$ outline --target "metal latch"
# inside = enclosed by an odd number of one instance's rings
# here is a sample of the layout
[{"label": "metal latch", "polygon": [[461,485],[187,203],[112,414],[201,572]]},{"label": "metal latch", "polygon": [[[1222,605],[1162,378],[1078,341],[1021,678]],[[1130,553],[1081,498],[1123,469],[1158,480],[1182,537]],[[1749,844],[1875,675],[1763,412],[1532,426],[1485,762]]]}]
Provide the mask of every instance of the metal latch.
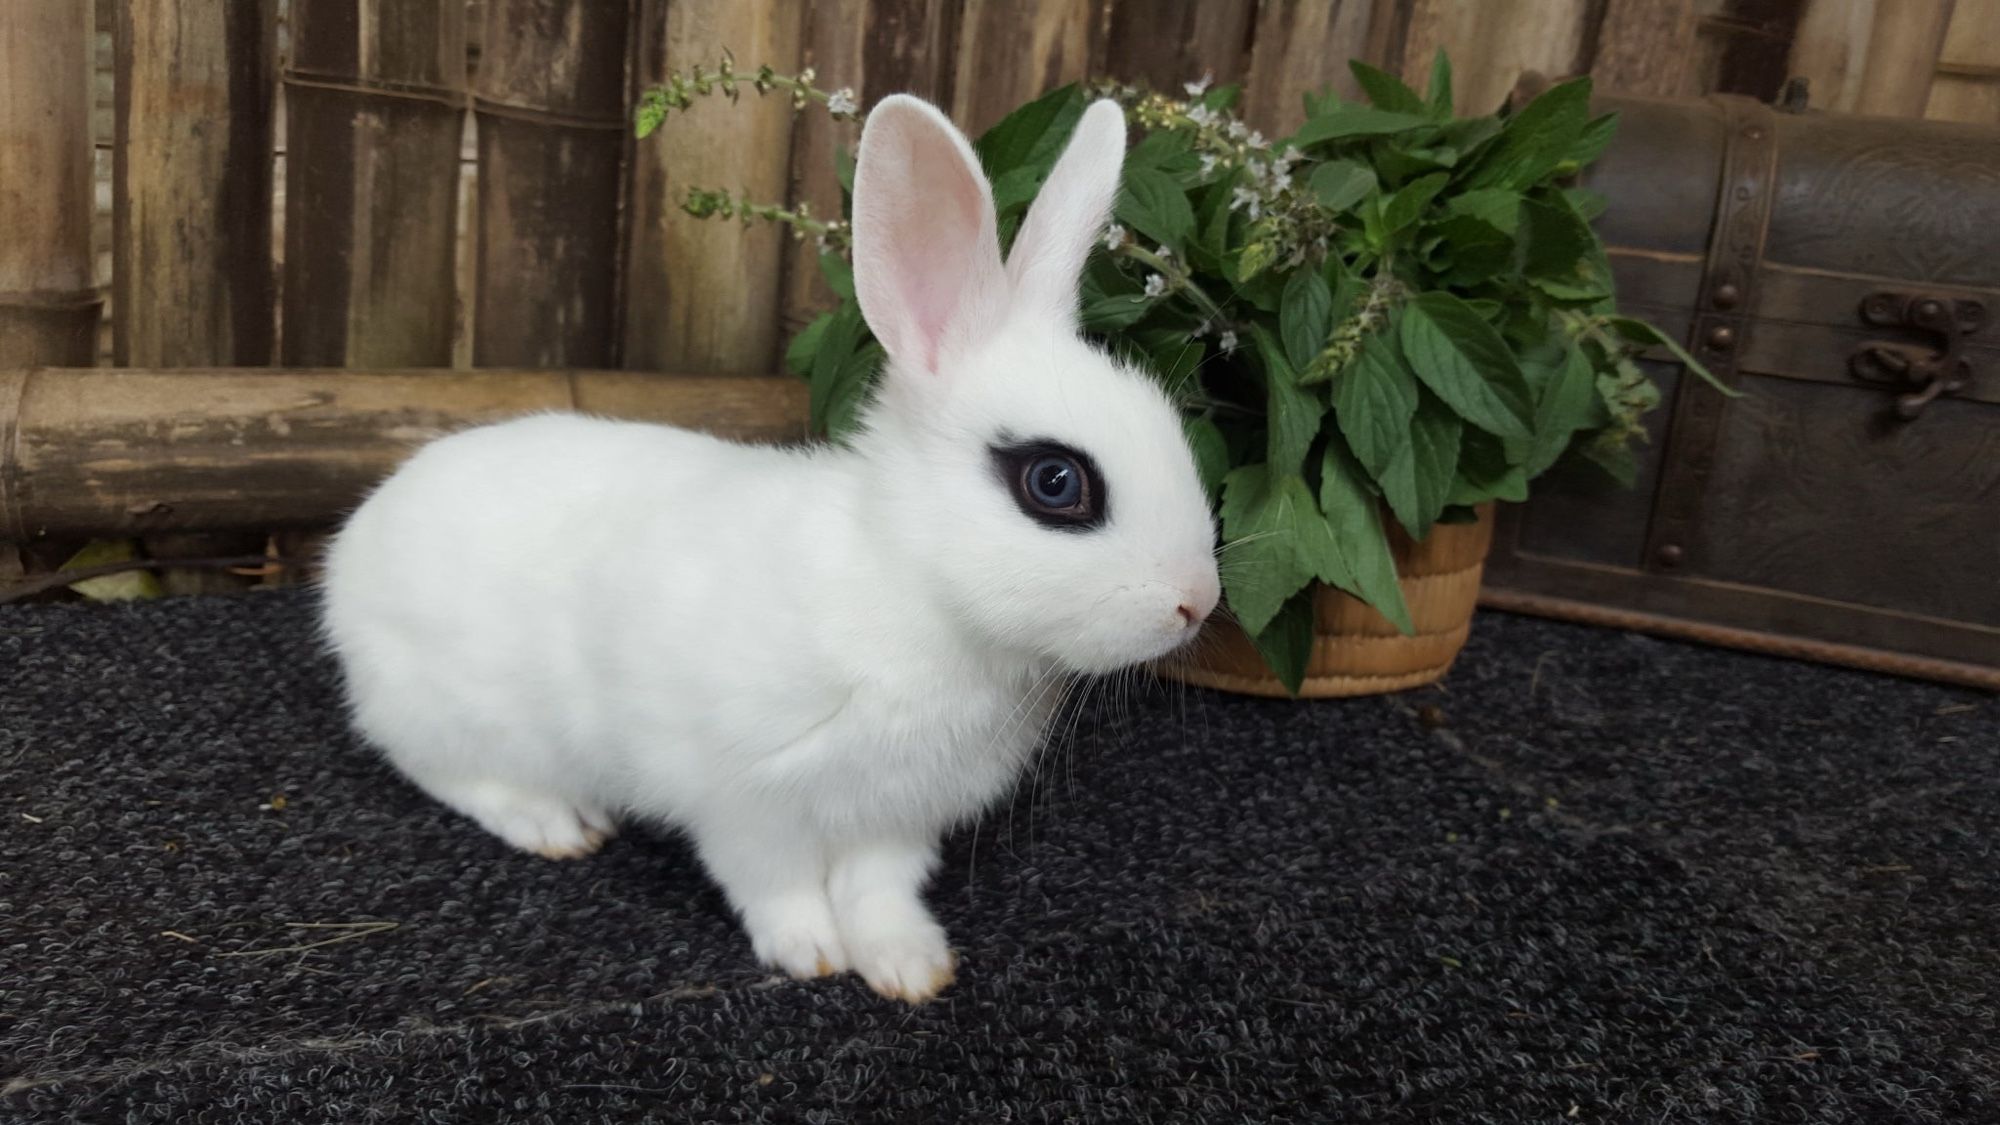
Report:
[{"label": "metal latch", "polygon": [[1850,356],[1850,372],[1859,380],[1907,389],[1896,397],[1895,415],[1902,420],[1914,420],[1933,399],[1963,390],[1971,378],[1971,362],[1963,353],[1963,339],[1985,325],[1988,314],[1984,304],[1977,300],[1938,294],[1881,292],[1868,296],[1859,307],[1862,320],[1870,325],[1920,330],[1941,336],[1940,350],[1932,351],[1920,345],[1886,341],[1867,341]]}]

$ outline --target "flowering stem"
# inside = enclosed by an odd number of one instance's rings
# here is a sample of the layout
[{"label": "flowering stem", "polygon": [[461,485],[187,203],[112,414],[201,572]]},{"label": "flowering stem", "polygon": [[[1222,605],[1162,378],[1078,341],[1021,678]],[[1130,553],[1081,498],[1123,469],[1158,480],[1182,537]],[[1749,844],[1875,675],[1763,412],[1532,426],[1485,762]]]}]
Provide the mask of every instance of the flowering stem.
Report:
[{"label": "flowering stem", "polygon": [[746,224],[756,219],[791,227],[795,240],[811,236],[818,241],[822,250],[834,250],[844,254],[850,247],[850,224],[841,220],[824,221],[813,217],[809,204],[802,200],[794,210],[775,204],[758,204],[747,198],[733,197],[728,191],[689,188],[681,205],[684,212],[697,218],[739,218]]},{"label": "flowering stem", "polygon": [[815,87],[816,72],[808,67],[795,76],[783,74],[766,64],[747,74],[736,71],[733,56],[726,51],[713,71],[696,62],[687,73],[672,71],[664,82],[642,92],[633,122],[637,136],[643,138],[658,130],[672,112],[690,110],[695,99],[719,92],[734,103],[740,96],[742,87],[747,85],[760,96],[776,90],[788,93],[794,111],[814,102],[824,104],[836,120],[859,120],[859,104],[852,89],[846,88],[829,92]]},{"label": "flowering stem", "polygon": [[1136,261],[1168,278],[1170,287],[1184,291],[1206,316],[1213,320],[1221,320],[1224,315],[1222,308],[1194,282],[1186,270],[1177,262],[1160,256],[1139,246],[1136,242],[1126,242],[1115,251]]}]

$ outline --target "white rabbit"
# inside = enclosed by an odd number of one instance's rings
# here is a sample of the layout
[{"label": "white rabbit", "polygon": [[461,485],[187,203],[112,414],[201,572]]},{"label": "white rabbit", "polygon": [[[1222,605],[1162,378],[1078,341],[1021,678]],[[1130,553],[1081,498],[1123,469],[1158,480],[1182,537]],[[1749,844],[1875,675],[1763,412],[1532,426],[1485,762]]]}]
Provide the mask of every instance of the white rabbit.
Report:
[{"label": "white rabbit", "polygon": [[684,829],[745,925],[758,959],[802,978],[853,968],[879,993],[919,1003],[951,982],[956,959],[921,897],[943,833],[1001,798],[1040,743],[1062,677],[1099,673],[1164,655],[1191,637],[1219,600],[1212,519],[1174,408],[1156,385],[1078,338],[1077,280],[1116,195],[1126,136],[1119,107],[1100,101],[1086,111],[1002,266],[990,188],[966,139],[930,104],[896,95],[876,107],[863,130],[854,185],[854,269],[861,310],[890,357],[880,388],[849,447],[754,448],[675,428],[566,415],[536,416],[458,433],[422,448],[355,512],[328,549],[323,615],[357,728],[417,785],[517,847],[560,859],[590,853],[626,818]]}]

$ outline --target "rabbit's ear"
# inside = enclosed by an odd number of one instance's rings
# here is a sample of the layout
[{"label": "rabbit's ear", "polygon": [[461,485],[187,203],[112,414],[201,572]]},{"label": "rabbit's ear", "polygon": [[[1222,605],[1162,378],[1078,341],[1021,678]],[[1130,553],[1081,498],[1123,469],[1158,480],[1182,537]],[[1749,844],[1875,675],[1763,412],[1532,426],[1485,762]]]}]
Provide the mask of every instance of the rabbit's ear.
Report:
[{"label": "rabbit's ear", "polygon": [[916,369],[934,373],[955,349],[984,338],[1004,319],[1008,285],[999,254],[992,190],[968,141],[936,108],[912,96],[896,95],[881,100],[868,117],[860,143],[853,189],[853,245],[856,295],[867,323],[891,357]]},{"label": "rabbit's ear", "polygon": [[1101,234],[1117,197],[1127,137],[1123,110],[1112,100],[1100,100],[1089,106],[1081,116],[1067,146],[1047,178],[1024,221],[1008,258],[1007,269],[1016,299],[1073,324],[1076,319],[1079,281],[1089,255]]}]

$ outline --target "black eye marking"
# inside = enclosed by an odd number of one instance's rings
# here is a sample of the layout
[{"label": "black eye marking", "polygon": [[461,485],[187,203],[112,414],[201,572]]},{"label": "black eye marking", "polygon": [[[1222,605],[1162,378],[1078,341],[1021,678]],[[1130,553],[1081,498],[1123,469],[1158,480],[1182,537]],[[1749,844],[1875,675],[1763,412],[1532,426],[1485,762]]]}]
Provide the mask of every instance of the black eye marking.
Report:
[{"label": "black eye marking", "polygon": [[1057,442],[1042,440],[999,443],[990,447],[997,476],[1025,515],[1046,527],[1068,531],[1088,531],[1102,526],[1108,519],[1108,488],[1094,460],[1087,454]]}]

